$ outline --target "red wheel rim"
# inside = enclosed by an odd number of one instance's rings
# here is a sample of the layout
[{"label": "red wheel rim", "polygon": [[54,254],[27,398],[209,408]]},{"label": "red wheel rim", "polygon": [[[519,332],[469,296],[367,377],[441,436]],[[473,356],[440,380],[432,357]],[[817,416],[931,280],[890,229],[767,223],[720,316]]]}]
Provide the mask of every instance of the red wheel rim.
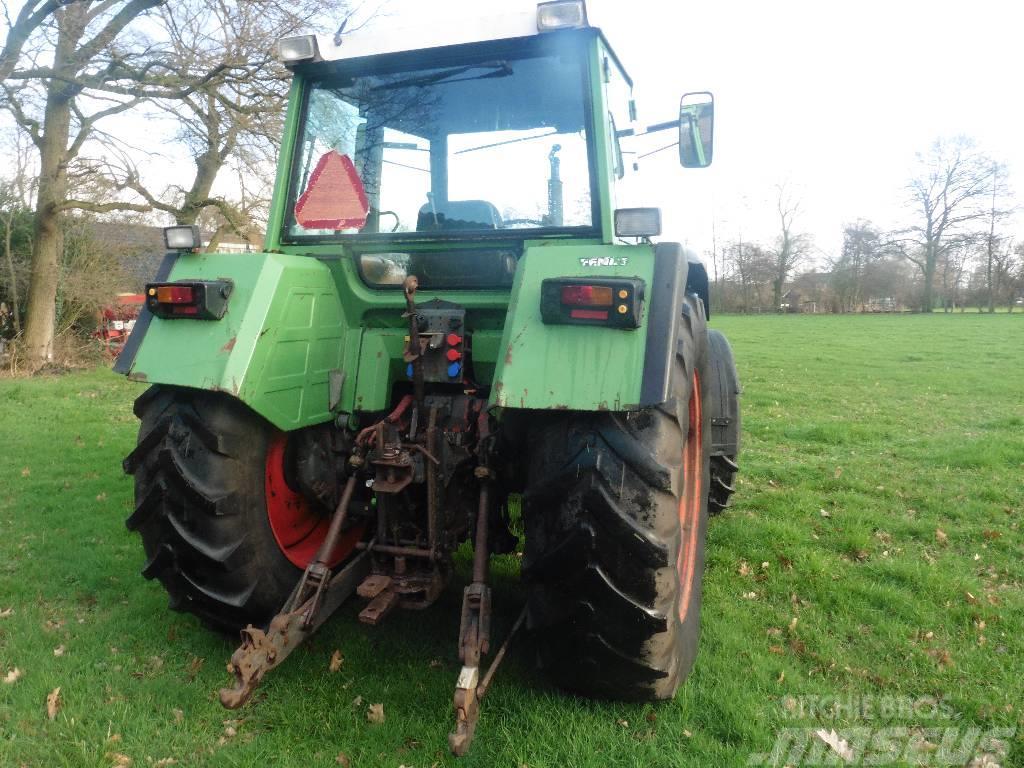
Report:
[{"label": "red wheel rim", "polygon": [[699,376],[695,371],[693,378],[693,387],[689,404],[689,425],[683,452],[683,493],[680,500],[679,511],[681,537],[676,566],[680,581],[680,595],[678,611],[680,621],[685,621],[688,613],[696,567],[697,548],[699,540],[703,487],[703,458],[702,409],[701,392]]},{"label": "red wheel rim", "polygon": [[[268,446],[265,476],[265,492],[268,517],[273,535],[281,551],[292,564],[300,568],[306,568],[315,556],[327,533],[329,526],[329,518],[316,514],[305,497],[291,488],[285,477],[284,464],[287,435],[282,434],[275,437]],[[353,552],[363,533],[363,526],[356,526],[342,533],[328,564],[331,568],[337,565]]]}]

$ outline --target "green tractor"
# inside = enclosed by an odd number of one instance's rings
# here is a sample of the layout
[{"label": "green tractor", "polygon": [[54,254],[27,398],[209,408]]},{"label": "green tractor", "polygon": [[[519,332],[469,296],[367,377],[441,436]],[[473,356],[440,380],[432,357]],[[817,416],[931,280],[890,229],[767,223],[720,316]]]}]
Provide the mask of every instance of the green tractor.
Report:
[{"label": "green tractor", "polygon": [[294,74],[264,252],[240,254],[202,253],[195,227],[170,227],[165,233],[169,253],[146,292],[146,306],[114,370],[152,386],[134,403],[141,431],[124,468],[135,477],[135,508],[126,525],[140,533],[147,558],[142,574],[163,584],[173,608],[243,637],[230,663],[235,685],[220,692],[225,707],[241,707],[260,681],[347,599],[364,600],[360,621],[376,626],[395,608],[423,609],[437,601],[453,574],[453,552],[468,540],[474,551],[471,581],[463,593],[451,749],[462,755],[472,739],[481,700],[508,645],[492,644],[488,559],[518,546],[512,527],[525,533],[522,571],[529,597],[517,623],[530,631],[540,663],[556,684],[582,695],[637,700],[672,698],[697,653],[706,520],[730,501],[738,451],[738,382],[727,340],[708,328],[708,273],[677,244],[651,242],[661,231],[657,208],[615,208],[627,172],[620,143],[654,131],[677,130],[681,165],[704,168],[711,162],[713,103],[709,93],[683,96],[679,118],[638,130],[629,77],[580,0],[562,0],[523,14],[403,34],[289,38],[279,43],[279,56]]}]

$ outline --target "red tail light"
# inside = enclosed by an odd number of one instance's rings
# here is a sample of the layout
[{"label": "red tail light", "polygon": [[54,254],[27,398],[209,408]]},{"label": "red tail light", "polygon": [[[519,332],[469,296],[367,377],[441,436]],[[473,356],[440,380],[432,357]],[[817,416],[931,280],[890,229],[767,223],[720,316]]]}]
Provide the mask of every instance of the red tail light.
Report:
[{"label": "red tail light", "polygon": [[146,306],[156,317],[165,319],[182,318],[189,318],[205,320],[219,320],[226,314],[228,301],[233,289],[233,283],[227,279],[214,281],[183,281],[167,283],[151,283],[146,286]]},{"label": "red tail light", "polygon": [[[612,288],[608,286],[592,285],[566,285],[561,288],[561,303],[568,306],[582,306],[586,307],[599,306],[611,306],[613,302],[613,295]],[[604,316],[607,317],[607,311]]]},{"label": "red tail light", "polygon": [[194,295],[193,288],[189,286],[163,285],[156,288],[156,298],[159,303],[164,304],[192,304],[194,300]]},{"label": "red tail light", "polygon": [[544,278],[541,287],[541,315],[543,323],[553,325],[566,324],[603,326],[611,328],[634,329],[640,327],[645,286],[643,281],[634,277],[587,277]]}]

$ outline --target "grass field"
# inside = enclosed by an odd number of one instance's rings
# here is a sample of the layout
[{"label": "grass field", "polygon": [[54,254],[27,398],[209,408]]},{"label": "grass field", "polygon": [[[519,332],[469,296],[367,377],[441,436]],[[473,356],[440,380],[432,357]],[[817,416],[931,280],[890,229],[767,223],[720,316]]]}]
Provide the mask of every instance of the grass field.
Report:
[{"label": "grass field", "polygon": [[[701,651],[695,671],[674,702],[657,706],[586,702],[559,694],[533,672],[527,645],[516,646],[487,700],[474,747],[462,766],[741,766],[754,754],[771,752],[783,729],[903,728],[935,744],[933,729],[1017,729],[1004,765],[1024,767],[1024,584],[1024,318],[976,315],[891,317],[724,317],[713,322],[731,337],[745,388],[742,472],[734,508],[710,524]],[[130,403],[140,389],[104,370],[52,378],[0,381],[0,766],[186,765],[191,766],[427,766],[453,764],[447,750],[460,583],[428,613],[399,613],[375,630],[358,625],[351,605],[268,678],[252,704],[232,715],[215,700],[234,642],[205,631],[190,617],[168,612],[161,587],[140,578],[141,544],[122,524],[130,509],[131,483],[119,470],[136,432]],[[501,636],[522,603],[514,558],[504,558],[496,571],[497,634]],[[879,702],[919,700],[938,699],[932,711],[882,711]],[[386,721],[368,723],[366,708],[382,702]],[[59,686],[61,707],[50,720],[47,695]],[[779,762],[811,764],[811,756],[781,754]],[[340,671],[327,670],[334,649],[345,654]],[[834,714],[816,707],[830,697],[844,705]],[[957,765],[965,765],[981,751],[970,742]]]}]

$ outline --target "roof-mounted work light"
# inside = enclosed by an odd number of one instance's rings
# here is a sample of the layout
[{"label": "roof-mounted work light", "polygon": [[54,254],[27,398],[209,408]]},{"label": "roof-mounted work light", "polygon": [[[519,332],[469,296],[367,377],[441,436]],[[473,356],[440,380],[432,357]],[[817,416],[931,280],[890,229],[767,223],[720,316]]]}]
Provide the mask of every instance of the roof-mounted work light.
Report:
[{"label": "roof-mounted work light", "polygon": [[556,0],[552,2],[546,2],[538,4],[537,27],[539,32],[544,32],[564,29],[588,27],[586,8],[584,0]]},{"label": "roof-mounted work light", "polygon": [[661,211],[657,208],[630,208],[614,210],[614,219],[615,234],[619,237],[637,237],[646,238],[661,235]]},{"label": "roof-mounted work light", "polygon": [[201,247],[201,239],[199,227],[195,225],[176,225],[178,226],[167,227],[163,229],[164,241],[167,249],[171,251],[184,251],[188,252],[193,251]]},{"label": "roof-mounted work light", "polygon": [[319,56],[317,41],[315,35],[305,35],[294,37],[284,38],[278,41],[277,46],[278,59],[286,66],[292,66],[299,63],[318,60]]}]

